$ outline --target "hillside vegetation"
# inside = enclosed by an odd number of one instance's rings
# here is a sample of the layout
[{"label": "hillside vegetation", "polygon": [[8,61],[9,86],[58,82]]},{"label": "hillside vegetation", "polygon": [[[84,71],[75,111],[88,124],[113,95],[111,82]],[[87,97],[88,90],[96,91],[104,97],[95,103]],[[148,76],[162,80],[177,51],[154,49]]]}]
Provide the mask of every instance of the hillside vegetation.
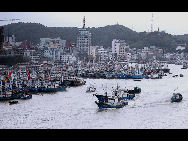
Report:
[{"label": "hillside vegetation", "polygon": [[[96,27],[87,28],[91,33],[91,45],[97,45],[107,47],[111,47],[112,40],[115,39],[120,39],[125,40],[125,41],[130,47],[141,48],[142,48],[146,46],[153,46],[160,47],[165,49],[165,51],[170,52],[175,51],[175,49],[178,45],[179,44],[184,43],[188,44],[188,35],[179,35],[173,36],[170,34],[156,31],[151,33],[141,32],[137,32],[130,29],[122,25],[106,25],[108,26],[95,28]],[[77,34],[79,30],[79,28],[75,27],[47,27],[41,24],[37,23],[24,23],[18,22],[20,23],[14,23],[6,25],[4,27],[5,36],[7,36],[8,34],[8,28],[9,30],[9,35],[14,35],[15,35],[16,39],[16,41],[22,41],[27,40],[35,44],[39,44],[40,42],[40,38],[55,38],[60,37],[61,39],[68,40],[72,40],[70,41],[76,43]]]}]

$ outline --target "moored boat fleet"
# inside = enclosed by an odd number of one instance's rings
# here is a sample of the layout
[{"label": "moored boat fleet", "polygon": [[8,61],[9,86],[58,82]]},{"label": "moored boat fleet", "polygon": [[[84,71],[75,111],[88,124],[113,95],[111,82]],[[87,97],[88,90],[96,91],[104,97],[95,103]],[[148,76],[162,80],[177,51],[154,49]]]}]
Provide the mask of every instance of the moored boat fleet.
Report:
[{"label": "moored boat fleet", "polygon": [[61,70],[60,71],[57,67],[41,66],[27,66],[23,65],[21,66],[17,66],[19,67],[12,69],[7,70],[9,71],[1,71],[0,79],[0,101],[6,100],[19,99],[17,98],[24,99],[28,99],[32,98],[32,93],[47,92],[52,92],[65,91],[68,86],[80,86],[85,84],[87,82],[82,78],[81,78],[74,76],[68,76],[62,72],[65,72]]},{"label": "moored boat fleet", "polygon": [[94,63],[89,63],[88,61],[87,65],[82,65],[82,67],[79,67],[77,71],[77,76],[79,76],[85,78],[94,78],[117,79],[144,79],[142,78],[151,79],[161,79],[165,72],[166,73],[170,73],[170,69],[169,69],[167,64],[162,62],[149,62],[145,64],[132,63],[116,62],[116,63],[109,61],[111,62],[105,62],[107,63],[102,62],[98,64]]},{"label": "moored boat fleet", "polygon": [[[82,63],[74,65],[60,65],[56,64],[50,65],[45,64],[37,65],[17,65],[0,71],[0,101],[6,100],[19,99],[28,99],[32,98],[32,93],[42,93],[64,91],[70,86],[80,86],[86,84],[85,78],[99,78],[114,79],[112,78],[121,79],[133,79],[137,80],[144,79],[161,79],[164,73],[170,73],[170,69],[168,69],[168,65],[162,64],[158,62],[151,62],[144,64],[127,64],[115,63],[109,62],[105,64],[103,63],[88,63],[90,62],[82,64]],[[105,92],[103,95],[99,94],[93,94],[99,99],[96,102],[99,108],[119,108],[123,107],[129,103],[126,100],[134,99],[135,95],[141,92],[141,88],[135,87],[131,90],[120,89],[118,85],[117,88],[113,90],[111,94]],[[95,92],[96,88],[92,84],[86,89],[86,93]],[[10,105],[18,102],[10,101]]]}]

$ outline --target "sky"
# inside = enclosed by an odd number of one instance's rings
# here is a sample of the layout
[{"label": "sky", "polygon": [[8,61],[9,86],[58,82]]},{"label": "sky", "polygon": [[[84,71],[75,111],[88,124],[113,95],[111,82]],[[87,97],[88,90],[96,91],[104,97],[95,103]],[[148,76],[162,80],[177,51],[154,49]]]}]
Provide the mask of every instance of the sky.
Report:
[{"label": "sky", "polygon": [[5,25],[12,23],[22,22],[27,23],[27,22],[44,24],[42,25],[49,27],[76,27],[81,28],[83,25],[83,18],[85,15],[86,27],[103,27],[107,25],[113,25],[118,23],[119,24],[134,30],[134,31],[138,32],[151,31],[151,25],[152,13],[153,15],[153,31],[157,31],[159,27],[160,32],[161,31],[165,30],[167,34],[168,33],[174,35],[179,35],[188,34],[188,12],[0,12],[0,20],[19,19],[21,20],[13,21],[0,21],[0,26]]}]

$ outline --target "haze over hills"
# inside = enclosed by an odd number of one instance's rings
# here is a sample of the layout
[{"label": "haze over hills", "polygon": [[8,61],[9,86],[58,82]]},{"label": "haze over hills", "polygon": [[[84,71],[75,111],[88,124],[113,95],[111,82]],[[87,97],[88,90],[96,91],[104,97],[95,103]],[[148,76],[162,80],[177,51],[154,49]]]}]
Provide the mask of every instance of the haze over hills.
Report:
[{"label": "haze over hills", "polygon": [[[117,25],[108,25],[104,27],[97,27],[99,28],[91,27],[87,28],[91,33],[91,44],[92,46],[97,45],[107,47],[111,47],[112,40],[115,39],[120,39],[125,40],[125,41],[130,47],[141,48],[145,47],[146,46],[154,46],[164,48],[165,50],[170,52],[175,51],[175,49],[178,45],[184,43],[188,44],[188,35],[179,35],[173,36],[170,34],[163,32],[157,31],[151,32],[153,33],[142,32],[138,32],[134,31],[129,28],[125,27],[126,26],[115,24]],[[8,35],[8,28],[9,30],[9,35],[15,35],[16,39],[16,41],[22,41],[27,40],[33,43],[34,44],[39,44],[40,42],[40,38],[55,38],[60,37],[60,38],[65,40],[69,40],[72,42],[76,43],[77,34],[80,28],[76,27],[47,27],[41,24],[37,23],[24,23],[18,22],[20,23],[12,23],[4,26],[5,37],[6,36]],[[186,50],[187,52],[187,48],[186,46]]]}]

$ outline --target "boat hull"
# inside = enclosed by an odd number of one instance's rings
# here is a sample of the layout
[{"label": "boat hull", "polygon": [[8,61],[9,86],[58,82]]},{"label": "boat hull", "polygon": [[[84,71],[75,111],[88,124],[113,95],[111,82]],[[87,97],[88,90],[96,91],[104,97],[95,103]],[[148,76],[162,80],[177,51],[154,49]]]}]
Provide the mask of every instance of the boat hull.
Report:
[{"label": "boat hull", "polygon": [[51,92],[64,91],[66,90],[67,86],[61,86],[63,87],[55,88],[42,88],[40,87],[38,91],[41,92]]},{"label": "boat hull", "polygon": [[94,102],[98,105],[99,109],[108,108],[121,108],[129,104],[127,103],[129,102],[121,102],[121,104],[116,105],[118,104],[109,104],[99,101],[100,102],[96,102],[98,101]]},{"label": "boat hull", "polygon": [[0,97],[0,101],[9,100],[16,99],[20,98],[20,95],[14,95],[16,96],[10,95],[12,96],[2,96]]}]

